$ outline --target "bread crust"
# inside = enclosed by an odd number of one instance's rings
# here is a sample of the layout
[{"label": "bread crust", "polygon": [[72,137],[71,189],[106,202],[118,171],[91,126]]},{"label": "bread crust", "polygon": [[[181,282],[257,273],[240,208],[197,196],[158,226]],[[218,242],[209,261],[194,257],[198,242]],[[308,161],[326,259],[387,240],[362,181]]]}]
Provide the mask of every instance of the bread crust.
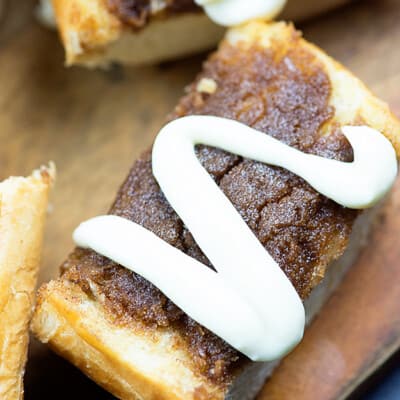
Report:
[{"label": "bread crust", "polygon": [[[78,367],[86,374],[118,398],[127,399],[165,400],[190,399],[224,399],[224,390],[211,384],[203,377],[194,373],[186,366],[190,364],[190,355],[180,343],[180,338],[171,330],[166,329],[157,333],[150,333],[145,330],[137,330],[117,325],[107,318],[107,314],[99,303],[92,300],[83,292],[79,286],[67,281],[60,280],[51,282],[40,289],[35,315],[31,326],[32,330],[42,342],[48,343],[51,348]],[[129,357],[135,358],[135,362],[130,362]]]},{"label": "bread crust", "polygon": [[11,177],[0,184],[0,399],[5,400],[14,400],[23,398],[23,378],[29,337],[28,328],[34,305],[34,291],[40,259],[43,231],[47,205],[49,188],[55,176],[54,166],[35,171],[29,178]]}]

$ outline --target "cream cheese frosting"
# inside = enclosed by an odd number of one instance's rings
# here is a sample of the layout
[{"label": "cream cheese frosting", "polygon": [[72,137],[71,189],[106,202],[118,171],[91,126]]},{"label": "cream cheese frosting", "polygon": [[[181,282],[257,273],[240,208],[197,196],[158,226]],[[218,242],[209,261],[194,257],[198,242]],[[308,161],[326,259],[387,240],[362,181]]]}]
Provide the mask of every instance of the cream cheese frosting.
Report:
[{"label": "cream cheese frosting", "polygon": [[282,10],[286,4],[286,0],[203,0],[195,0],[196,4],[201,5],[209,18],[217,24],[224,26],[235,26],[255,19],[270,20],[274,19]]},{"label": "cream cheese frosting", "polygon": [[53,7],[51,0],[40,0],[37,6],[36,5],[35,13],[36,17],[42,24],[48,28],[55,29],[57,25]]},{"label": "cream cheese frosting", "polygon": [[[168,201],[193,235],[196,242],[214,266],[216,272],[168,244],[146,229],[128,220],[112,215],[96,217],[81,224],[75,231],[73,237],[78,246],[92,249],[149,280],[188,315],[254,361],[269,361],[280,358],[291,350],[302,338],[305,321],[303,303],[288,278],[258,240],[231,203],[200,163],[195,154],[195,145],[202,144],[213,146],[250,159],[287,169],[303,178],[318,192],[346,207],[362,209],[376,204],[391,187],[397,174],[396,154],[390,142],[380,132],[365,126],[346,126],[341,129],[353,148],[354,162],[347,163],[304,153],[237,121],[211,116],[188,116],[170,122],[159,132],[153,147],[152,159],[153,173]],[[209,295],[204,296],[204,287]]]}]

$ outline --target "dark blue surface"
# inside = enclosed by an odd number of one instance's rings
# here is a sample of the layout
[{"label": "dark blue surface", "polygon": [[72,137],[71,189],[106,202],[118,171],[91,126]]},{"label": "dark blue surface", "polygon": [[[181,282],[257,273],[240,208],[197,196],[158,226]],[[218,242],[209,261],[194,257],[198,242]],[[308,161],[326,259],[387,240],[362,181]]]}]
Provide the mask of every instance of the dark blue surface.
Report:
[{"label": "dark blue surface", "polygon": [[393,370],[389,371],[375,387],[362,399],[369,400],[400,400],[400,366],[396,366]]}]

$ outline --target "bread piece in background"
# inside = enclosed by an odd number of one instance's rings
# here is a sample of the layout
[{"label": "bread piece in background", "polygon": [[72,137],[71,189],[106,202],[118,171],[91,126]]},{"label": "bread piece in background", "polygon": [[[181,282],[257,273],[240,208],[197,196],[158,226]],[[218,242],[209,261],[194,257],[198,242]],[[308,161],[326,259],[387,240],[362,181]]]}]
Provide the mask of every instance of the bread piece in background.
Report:
[{"label": "bread piece in background", "polygon": [[45,219],[48,207],[48,196],[50,187],[55,177],[55,170],[54,165],[34,171],[30,177],[11,177],[0,183],[0,400],[14,400],[23,398],[23,381],[29,338],[29,325],[34,305],[34,291],[39,268]]},{"label": "bread piece in background", "polygon": [[[160,1],[139,2],[135,12],[130,11],[134,8],[131,3],[129,10],[125,0],[42,0],[42,19],[47,25],[51,24],[51,15],[49,3],[52,2],[59,31],[66,55],[66,65],[83,65],[87,67],[107,66],[113,61],[131,65],[149,64],[173,59],[209,49],[215,46],[222,37],[225,29],[212,22],[192,0],[173,0],[168,2]],[[281,18],[289,20],[299,21],[316,15],[348,2],[350,0],[289,0]]]}]

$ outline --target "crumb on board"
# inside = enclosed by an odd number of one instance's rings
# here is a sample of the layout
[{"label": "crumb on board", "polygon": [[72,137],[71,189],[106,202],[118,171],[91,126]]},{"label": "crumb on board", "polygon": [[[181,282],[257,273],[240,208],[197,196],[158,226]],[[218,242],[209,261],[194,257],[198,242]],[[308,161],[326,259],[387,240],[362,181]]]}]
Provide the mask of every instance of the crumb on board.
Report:
[{"label": "crumb on board", "polygon": [[215,81],[215,80],[208,78],[202,78],[198,83],[196,88],[198,92],[210,94],[213,94],[217,89],[217,84]]}]

